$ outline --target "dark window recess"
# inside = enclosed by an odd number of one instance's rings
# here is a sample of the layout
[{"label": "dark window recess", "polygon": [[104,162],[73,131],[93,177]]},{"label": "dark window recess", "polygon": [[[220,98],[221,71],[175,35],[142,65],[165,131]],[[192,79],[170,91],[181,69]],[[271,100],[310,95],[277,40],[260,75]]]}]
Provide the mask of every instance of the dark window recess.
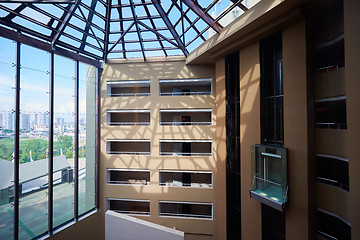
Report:
[{"label": "dark window recess", "polygon": [[333,216],[322,211],[318,211],[318,234],[325,239],[330,239],[330,240],[334,239],[349,240],[351,239],[351,227],[341,219],[335,216]]},{"label": "dark window recess", "polygon": [[225,80],[226,94],[226,127],[227,159],[227,185],[226,183],[227,191],[227,238],[228,240],[241,238],[241,222],[240,179],[240,102],[240,90],[239,67],[239,51],[230,55],[225,58],[225,66],[226,76]]},{"label": "dark window recess", "polygon": [[262,220],[262,239],[265,240],[284,240],[286,239],[285,234],[285,212],[282,212],[275,209],[264,204],[263,203],[261,208]]},{"label": "dark window recess", "polygon": [[317,177],[319,182],[327,184],[341,188],[347,191],[349,191],[349,169],[348,162],[334,158],[321,156],[317,156],[318,169],[318,173]]},{"label": "dark window recess", "polygon": [[339,99],[341,100],[336,100],[326,101],[316,102],[316,127],[319,128],[345,129],[347,129],[346,106],[346,99]]},{"label": "dark window recess", "polygon": [[319,47],[315,49],[315,71],[319,71],[335,69],[339,68],[344,67],[345,63],[344,58],[344,39],[342,34],[342,37],[332,40],[329,41],[329,44],[323,44]]},{"label": "dark window recess", "polygon": [[191,117],[189,116],[182,116],[182,122],[187,123],[191,122]]},{"label": "dark window recess", "polygon": [[261,95],[261,136],[262,144],[267,144],[280,146],[284,146],[283,119],[283,93],[282,48],[282,37],[281,33],[278,33],[260,41],[260,55],[261,79],[260,83]]}]

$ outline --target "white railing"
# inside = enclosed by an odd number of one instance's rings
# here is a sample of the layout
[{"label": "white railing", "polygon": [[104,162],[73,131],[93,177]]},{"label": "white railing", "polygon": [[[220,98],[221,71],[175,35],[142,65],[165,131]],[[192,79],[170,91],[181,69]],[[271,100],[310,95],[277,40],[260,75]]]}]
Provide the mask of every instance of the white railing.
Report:
[{"label": "white railing", "polygon": [[212,218],[212,216],[211,215],[207,215],[193,214],[188,214],[172,213],[161,213],[160,211],[159,215],[162,216],[180,217],[197,218]]},{"label": "white railing", "polygon": [[150,96],[150,93],[112,93],[111,92],[110,97],[120,97],[135,96]]},{"label": "white railing", "polygon": [[106,154],[116,154],[120,155],[124,154],[135,155],[150,155],[150,152],[139,152],[123,151],[110,151]]},{"label": "white railing", "polygon": [[125,126],[130,125],[134,126],[141,125],[150,125],[150,122],[108,122],[107,124],[110,126]]},{"label": "white railing", "polygon": [[183,125],[187,126],[188,125],[211,125],[211,122],[160,122],[160,125],[170,125],[174,126]]},{"label": "white railing", "polygon": [[131,211],[121,210],[117,210],[109,209],[111,210],[119,213],[128,214],[139,214],[146,215],[150,215],[150,212],[136,211]]},{"label": "white railing", "polygon": [[345,123],[316,123],[316,127],[318,128],[333,129],[347,129],[347,124]]},{"label": "white railing", "polygon": [[320,183],[326,184],[331,186],[338,187],[344,190],[349,191],[349,186],[342,183],[338,181],[330,179],[319,177],[317,177],[317,181]]},{"label": "white railing", "polygon": [[338,239],[338,238],[332,236],[321,231],[318,231],[319,236],[323,238],[321,239],[339,240]]},{"label": "white railing", "polygon": [[125,185],[150,185],[150,183],[151,182],[147,181],[138,180],[140,181],[133,180],[135,181],[108,181],[108,184],[112,184]]},{"label": "white railing", "polygon": [[212,188],[212,184],[206,183],[181,183],[183,184],[178,186],[175,184],[174,186],[173,182],[162,182],[158,184],[160,185],[159,186],[176,187],[185,187],[202,188]]},{"label": "white railing", "polygon": [[172,152],[160,152],[160,156],[210,156],[213,154],[211,153],[184,153],[178,152],[180,153]]},{"label": "white railing", "polygon": [[207,91],[203,92],[164,92],[160,93],[160,96],[175,96],[192,95],[211,95],[211,92]]}]

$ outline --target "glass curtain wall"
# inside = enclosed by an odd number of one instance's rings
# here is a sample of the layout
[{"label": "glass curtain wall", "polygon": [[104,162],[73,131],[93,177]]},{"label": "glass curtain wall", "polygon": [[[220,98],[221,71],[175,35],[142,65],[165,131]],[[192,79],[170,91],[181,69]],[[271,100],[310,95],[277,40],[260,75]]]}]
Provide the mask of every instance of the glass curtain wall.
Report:
[{"label": "glass curtain wall", "polygon": [[[97,138],[96,129],[98,123],[97,110],[97,100],[98,68],[88,65],[41,50],[0,37],[0,43],[3,47],[0,52],[0,204],[0,239],[33,239],[46,234],[90,211],[95,209],[96,163],[97,150],[96,145]],[[16,109],[20,110],[19,125],[16,124]],[[20,87],[16,89],[16,78],[20,83]],[[16,195],[13,188],[18,186],[19,191]],[[20,99],[19,104],[15,102],[17,95]],[[16,172],[19,167],[19,175],[15,180]],[[15,162],[17,153],[19,157],[19,163]],[[21,72],[18,79],[15,71]],[[49,171],[52,165],[52,172],[49,177]],[[15,136],[19,136],[18,146],[17,141]]]},{"label": "glass curtain wall", "polygon": [[[53,212],[53,226],[56,227],[65,223],[73,219],[74,217],[74,155],[74,139],[75,125],[74,121],[75,109],[75,61],[70,59],[55,55],[54,60],[54,127],[53,136],[54,142],[53,147],[54,161],[53,178],[54,186],[53,195],[54,199]],[[62,169],[58,169],[56,165],[64,165]]]},{"label": "glass curtain wall", "polygon": [[95,207],[95,160],[96,153],[95,149],[96,143],[95,127],[96,121],[96,84],[97,72],[95,67],[85,64],[80,64],[79,69],[79,145],[78,149],[79,167],[78,173],[79,183],[79,216]]},{"label": "glass curtain wall", "polygon": [[[19,167],[20,173],[19,230],[19,235],[20,239],[31,239],[46,232],[48,228],[47,214],[48,210],[48,157],[49,135],[49,55],[50,53],[21,44],[20,53],[21,72],[20,89],[20,149],[19,156],[20,165]],[[36,61],[33,60],[36,55]]]},{"label": "glass curtain wall", "polygon": [[0,37],[0,46],[3,46],[0,52],[0,103],[1,101],[0,110],[0,239],[13,239],[13,233],[14,212],[13,201],[13,171],[14,165],[13,161],[14,149],[14,114],[13,110],[15,109],[15,92],[14,88],[15,84],[16,43],[10,40]]}]

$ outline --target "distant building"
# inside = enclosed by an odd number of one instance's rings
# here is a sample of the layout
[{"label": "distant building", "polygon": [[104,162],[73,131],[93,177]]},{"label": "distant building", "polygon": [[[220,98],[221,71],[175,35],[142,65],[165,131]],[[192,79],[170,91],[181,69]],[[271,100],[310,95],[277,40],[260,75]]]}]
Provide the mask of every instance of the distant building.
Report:
[{"label": "distant building", "polygon": [[26,130],[30,130],[30,114],[22,114],[21,117],[22,117],[21,120],[22,118],[21,124],[22,122],[21,129]]},{"label": "distant building", "polygon": [[7,129],[14,130],[14,114],[15,113],[12,112],[8,113],[6,116],[5,114],[5,118],[4,120],[6,121],[4,121],[6,125],[5,128]]},{"label": "distant building", "polygon": [[0,127],[3,127],[3,115],[4,114],[0,113]]},{"label": "distant building", "polygon": [[56,118],[56,123],[59,124],[63,124],[64,122],[64,118]]}]

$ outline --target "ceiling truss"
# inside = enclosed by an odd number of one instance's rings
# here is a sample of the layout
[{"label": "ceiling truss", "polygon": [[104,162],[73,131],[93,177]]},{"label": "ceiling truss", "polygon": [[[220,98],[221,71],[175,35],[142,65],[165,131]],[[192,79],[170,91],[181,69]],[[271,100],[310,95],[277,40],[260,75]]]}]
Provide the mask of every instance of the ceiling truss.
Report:
[{"label": "ceiling truss", "polygon": [[219,0],[206,1],[190,0],[51,0],[0,0],[0,28],[11,30],[21,33],[23,37],[27,35],[43,41],[54,49],[62,49],[100,61],[105,61],[111,58],[124,59],[134,57],[139,57],[146,61],[148,57],[181,55],[186,56],[194,49],[209,38],[210,32],[219,33],[223,27],[223,22],[232,11],[238,11],[242,13],[248,10],[248,6],[241,0],[228,0],[228,5],[217,12],[216,8],[224,4]]}]

